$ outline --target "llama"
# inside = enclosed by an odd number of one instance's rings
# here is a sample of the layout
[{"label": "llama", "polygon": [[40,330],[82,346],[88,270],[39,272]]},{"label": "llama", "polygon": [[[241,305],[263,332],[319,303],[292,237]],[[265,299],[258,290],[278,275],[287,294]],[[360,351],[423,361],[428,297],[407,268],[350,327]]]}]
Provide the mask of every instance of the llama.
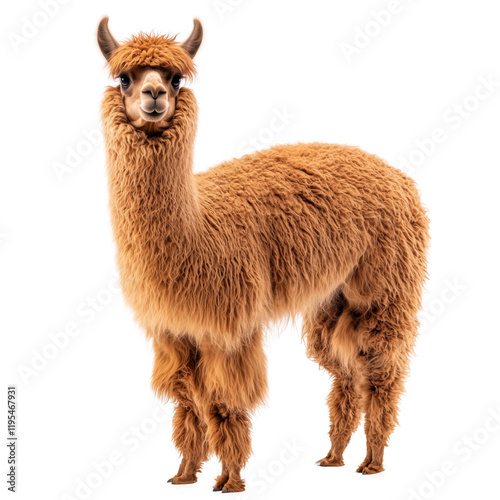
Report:
[{"label": "llama", "polygon": [[330,418],[330,449],[319,466],[344,466],[343,453],[364,412],[368,454],[356,471],[370,475],[383,471],[383,451],[397,422],[398,402],[403,389],[416,336],[428,245],[428,219],[413,181],[375,156],[353,147],[319,143],[278,146],[223,163],[201,174],[193,175],[193,151],[197,120],[197,104],[192,91],[180,85],[181,78],[195,75],[193,59],[202,41],[202,25],[195,19],[193,32],[183,44],[174,37],[140,34],[121,44],[114,40],[105,17],[98,27],[98,43],[114,77],[120,77],[120,86],[107,88],[102,104],[102,123],[105,137],[111,214],[123,295],[154,346],[153,390],[161,397],[174,401],[173,441],[183,457],[178,471],[168,482],[180,484],[195,483],[203,462],[213,453],[220,459],[222,470],[215,483],[214,491],[233,492],[245,490],[241,472],[251,453],[250,415],[266,396],[267,380],[263,337],[266,324],[302,313],[307,355],[329,372],[333,381],[328,403]]}]

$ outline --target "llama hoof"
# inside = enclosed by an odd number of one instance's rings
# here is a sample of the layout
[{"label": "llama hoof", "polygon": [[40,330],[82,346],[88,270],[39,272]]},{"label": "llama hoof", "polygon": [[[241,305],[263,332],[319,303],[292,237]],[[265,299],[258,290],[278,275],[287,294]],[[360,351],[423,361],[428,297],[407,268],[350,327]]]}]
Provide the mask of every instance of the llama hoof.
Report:
[{"label": "llama hoof", "polygon": [[357,468],[356,472],[358,473],[362,473],[364,469],[367,465],[368,464],[364,462]]},{"label": "llama hoof", "polygon": [[244,487],[240,489],[229,489],[225,487],[221,490],[222,493],[226,493],[241,492],[245,491],[245,489]]},{"label": "llama hoof", "polygon": [[358,467],[358,472],[360,472],[364,475],[368,475],[380,473],[380,472],[384,471],[384,470],[383,466],[379,466],[370,464],[371,465],[364,466],[360,471],[361,465],[359,469]]},{"label": "llama hoof", "polygon": [[317,465],[324,467],[336,467],[343,466],[345,465],[343,459],[335,459],[328,456],[316,462]]},{"label": "llama hoof", "polygon": [[218,492],[216,491],[221,491],[228,480],[228,476],[224,474],[217,477],[216,482],[213,488],[213,491]]},{"label": "llama hoof", "polygon": [[186,477],[180,476],[175,476],[171,478],[166,482],[176,485],[187,484],[191,484],[197,482],[197,478],[194,476],[184,476]]},{"label": "llama hoof", "polygon": [[239,492],[241,492],[245,490],[244,481],[240,479],[238,480],[229,479],[226,483],[222,489],[222,493]]}]

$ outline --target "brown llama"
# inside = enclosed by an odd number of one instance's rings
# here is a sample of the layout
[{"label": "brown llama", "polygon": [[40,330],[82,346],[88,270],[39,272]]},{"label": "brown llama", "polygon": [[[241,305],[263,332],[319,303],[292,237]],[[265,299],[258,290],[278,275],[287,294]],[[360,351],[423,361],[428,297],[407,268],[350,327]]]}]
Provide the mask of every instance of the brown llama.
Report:
[{"label": "brown llama", "polygon": [[102,120],[106,143],[111,215],[123,294],[153,344],[155,353],[152,386],[158,395],[176,402],[172,437],[183,458],[178,472],[170,481],[175,484],[194,483],[203,463],[211,453],[218,456],[223,467],[213,489],[231,492],[245,489],[239,473],[251,454],[250,414],[265,399],[267,382],[263,337],[265,324],[301,313],[308,354],[334,377],[329,400],[331,448],[320,466],[343,466],[343,453],[364,412],[368,454],[357,470],[367,475],[383,471],[383,451],[397,422],[398,406],[417,332],[417,318],[426,271],[428,220],[413,180],[375,156],[353,147],[316,143],[278,146],[218,165],[203,173],[193,175],[193,147],[197,125],[197,104],[192,91],[179,85],[182,77],[195,75],[193,60],[202,40],[202,26],[196,19],[193,32],[182,45],[172,37],[140,34],[119,45],[110,33],[106,17],[99,23],[98,42],[114,77],[120,77],[121,86],[107,88],[102,105]]}]

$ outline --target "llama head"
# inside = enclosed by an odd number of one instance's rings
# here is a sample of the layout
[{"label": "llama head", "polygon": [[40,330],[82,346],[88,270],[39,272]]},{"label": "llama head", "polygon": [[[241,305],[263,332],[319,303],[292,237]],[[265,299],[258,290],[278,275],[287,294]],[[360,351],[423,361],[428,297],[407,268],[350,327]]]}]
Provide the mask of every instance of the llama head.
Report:
[{"label": "llama head", "polygon": [[98,25],[97,38],[100,49],[107,61],[112,76],[120,79],[120,87],[126,115],[133,126],[150,134],[160,133],[168,127],[169,122],[175,113],[176,101],[182,79],[193,77],[195,73],[193,59],[200,46],[202,39],[202,24],[195,18],[193,31],[184,43],[179,43],[173,37],[141,33],[120,44],[115,39],[109,31],[108,18],[104,17]]}]

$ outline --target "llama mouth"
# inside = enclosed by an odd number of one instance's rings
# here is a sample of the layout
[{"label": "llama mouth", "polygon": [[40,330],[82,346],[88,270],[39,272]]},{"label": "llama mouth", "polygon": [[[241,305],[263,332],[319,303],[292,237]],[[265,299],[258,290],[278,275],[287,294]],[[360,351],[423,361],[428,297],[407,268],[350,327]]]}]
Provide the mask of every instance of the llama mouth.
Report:
[{"label": "llama mouth", "polygon": [[158,121],[162,119],[165,115],[166,114],[166,110],[161,112],[154,110],[150,112],[147,112],[141,108],[139,108],[142,116],[145,120],[150,121]]}]

